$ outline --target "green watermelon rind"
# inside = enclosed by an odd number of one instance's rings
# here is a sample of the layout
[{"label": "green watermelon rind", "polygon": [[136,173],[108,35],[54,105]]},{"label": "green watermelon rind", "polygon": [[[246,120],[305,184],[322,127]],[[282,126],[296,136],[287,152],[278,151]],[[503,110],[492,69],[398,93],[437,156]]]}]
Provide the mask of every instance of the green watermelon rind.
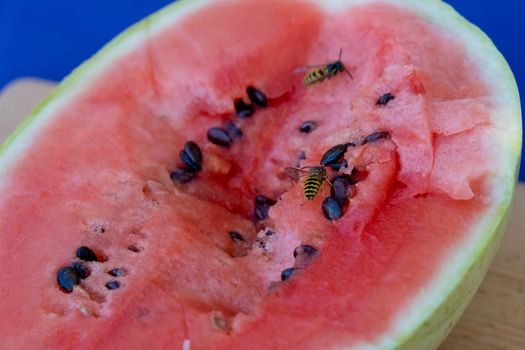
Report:
[{"label": "green watermelon rind", "polygon": [[[411,9],[447,32],[451,32],[450,27],[461,27],[460,35],[475,37],[474,44],[463,40],[464,46],[472,45],[471,55],[482,62],[491,56],[487,66],[494,74],[499,87],[503,86],[502,103],[506,102],[500,127],[508,137],[501,137],[501,167],[507,170],[494,181],[500,183],[496,195],[497,203],[469,235],[470,241],[465,241],[465,247],[460,247],[452,262],[443,268],[443,274],[432,281],[438,291],[432,291],[435,302],[425,306],[417,301],[411,305],[412,309],[400,315],[387,332],[371,342],[352,348],[365,349],[391,349],[416,350],[437,348],[459,318],[477,289],[499,247],[512,199],[514,184],[518,172],[521,141],[521,115],[518,92],[514,77],[507,63],[489,38],[478,28],[470,23],[448,5],[438,0],[383,0]],[[31,134],[45,125],[46,113],[51,116],[53,111],[59,108],[61,100],[67,101],[82,91],[82,86],[89,86],[89,81],[95,79],[106,65],[112,63],[112,58],[121,56],[135,47],[134,42],[141,42],[140,35],[149,36],[188,12],[205,5],[210,0],[182,0],[168,6],[135,24],[119,35],[65,78],[16,129],[0,147],[0,166],[2,178],[18,156],[31,142]],[[374,2],[376,0],[311,0],[327,10]],[[431,298],[427,295],[420,299],[427,303]],[[448,272],[454,273],[452,279]],[[343,343],[340,348],[346,348]]]}]

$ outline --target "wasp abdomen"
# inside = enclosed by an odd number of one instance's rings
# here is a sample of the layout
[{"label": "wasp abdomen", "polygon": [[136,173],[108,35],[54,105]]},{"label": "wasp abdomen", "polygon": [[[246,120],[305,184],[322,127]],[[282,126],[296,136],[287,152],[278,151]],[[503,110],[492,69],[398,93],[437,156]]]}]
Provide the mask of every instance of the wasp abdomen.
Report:
[{"label": "wasp abdomen", "polygon": [[319,68],[313,70],[305,76],[304,80],[304,84],[306,85],[310,85],[323,80],[325,75],[325,73],[323,69]]},{"label": "wasp abdomen", "polygon": [[323,179],[320,179],[318,175],[316,174],[312,174],[307,177],[307,178],[304,183],[303,187],[304,195],[306,199],[311,200],[316,196],[320,189],[323,181]]}]

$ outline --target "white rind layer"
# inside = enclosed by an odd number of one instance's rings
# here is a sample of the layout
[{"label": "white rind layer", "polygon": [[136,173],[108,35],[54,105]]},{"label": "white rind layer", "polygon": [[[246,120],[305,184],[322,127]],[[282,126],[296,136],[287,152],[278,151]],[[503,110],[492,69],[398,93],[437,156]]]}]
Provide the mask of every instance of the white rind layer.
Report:
[{"label": "white rind layer", "polygon": [[[448,333],[459,317],[479,285],[498,247],[512,198],[519,161],[522,136],[521,131],[521,113],[517,87],[511,71],[504,59],[487,36],[463,18],[448,5],[438,0],[381,0],[390,3],[397,4],[413,11],[446,33],[454,35],[457,41],[463,43],[467,54],[477,62],[488,84],[492,83],[494,108],[491,118],[494,125],[495,138],[491,141],[498,152],[499,163],[494,165],[493,191],[492,195],[493,203],[484,217],[449,255],[431,283],[415,297],[412,303],[398,315],[391,328],[371,342],[352,347],[352,349],[412,349],[416,350],[435,349]],[[210,2],[210,0],[178,1],[133,26],[117,37],[94,56],[79,67],[60,84],[17,129],[0,148],[0,187],[8,184],[6,173],[16,163],[16,159],[29,147],[36,134],[54,118],[55,113],[90,86],[112,62],[130,52],[150,37],[155,35],[185,16]],[[329,12],[379,1],[371,0],[311,0]],[[341,349],[349,348],[341,344]]]}]

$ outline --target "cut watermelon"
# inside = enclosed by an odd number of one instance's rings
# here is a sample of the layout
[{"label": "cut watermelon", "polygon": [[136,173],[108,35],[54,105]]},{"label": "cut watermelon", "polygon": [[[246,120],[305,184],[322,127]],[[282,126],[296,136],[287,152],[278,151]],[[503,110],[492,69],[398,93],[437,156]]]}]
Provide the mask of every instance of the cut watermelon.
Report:
[{"label": "cut watermelon", "polygon": [[[213,1],[178,2],[135,25],[68,77],[15,132],[1,149],[0,250],[1,296],[0,349],[21,349],[435,349],[453,325],[478,286],[498,246],[513,191],[521,142],[521,121],[516,85],[508,66],[487,37],[438,0],[332,1]],[[307,176],[294,181],[285,170],[288,166]]]}]

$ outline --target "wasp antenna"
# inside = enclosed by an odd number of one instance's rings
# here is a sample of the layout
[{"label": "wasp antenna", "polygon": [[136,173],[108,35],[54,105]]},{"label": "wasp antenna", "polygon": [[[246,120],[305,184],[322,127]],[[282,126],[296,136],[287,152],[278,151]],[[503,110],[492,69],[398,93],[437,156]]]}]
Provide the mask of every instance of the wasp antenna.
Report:
[{"label": "wasp antenna", "polygon": [[339,61],[341,61],[342,55],[342,48],[340,48],[339,57]]}]

